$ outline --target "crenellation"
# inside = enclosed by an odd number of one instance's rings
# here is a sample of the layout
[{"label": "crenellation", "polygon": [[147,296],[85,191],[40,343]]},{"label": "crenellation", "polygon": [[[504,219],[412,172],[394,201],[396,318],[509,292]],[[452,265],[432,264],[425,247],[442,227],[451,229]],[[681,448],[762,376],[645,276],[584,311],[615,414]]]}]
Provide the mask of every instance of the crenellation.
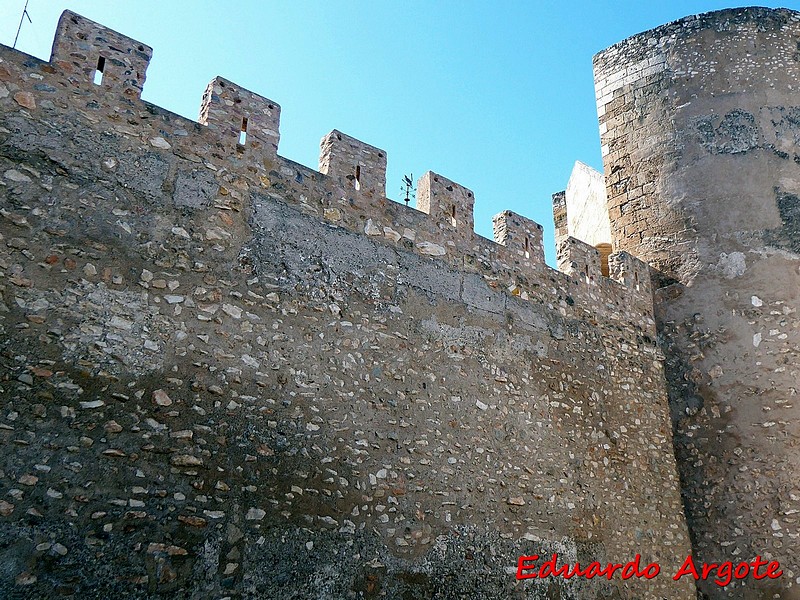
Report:
[{"label": "crenellation", "polygon": [[417,184],[416,205],[417,209],[429,215],[435,227],[446,236],[453,236],[468,241],[474,236],[474,195],[472,191],[438,174],[428,171],[419,179]]},{"label": "crenellation", "polygon": [[226,146],[236,149],[241,152],[247,151],[268,156],[277,156],[280,136],[280,106],[275,102],[243,88],[219,76],[209,83],[203,95],[199,116],[199,123],[217,131],[226,141]]},{"label": "crenellation", "polygon": [[146,71],[152,56],[152,48],[70,11],[64,11],[59,19],[52,48],[50,62],[67,73],[70,81],[78,85],[93,84],[101,85],[108,90],[116,89],[133,98],[140,98],[146,76]]},{"label": "crenellation", "polygon": [[580,281],[592,286],[603,280],[601,269],[601,254],[596,248],[582,241],[570,236],[563,240],[557,249],[557,263],[560,271]]},{"label": "crenellation", "polygon": [[622,251],[608,255],[609,275],[612,280],[616,281],[634,292],[636,296],[646,300],[652,307],[652,299],[653,295],[651,279],[651,269],[649,265],[633,256],[627,252]]},{"label": "crenellation", "polygon": [[493,222],[494,238],[495,242],[502,245],[515,256],[521,265],[540,267],[545,265],[543,238],[543,226],[511,211],[507,210],[493,216]]},{"label": "crenellation", "polygon": [[320,150],[319,171],[338,180],[348,193],[362,197],[385,198],[387,157],[385,151],[337,131],[333,130],[321,139]]},{"label": "crenellation", "polygon": [[[209,160],[228,171],[228,157],[236,162],[235,171],[241,171],[241,161],[251,164],[258,173],[253,190],[271,182],[264,169],[266,159],[289,180],[284,200],[298,203],[302,210],[313,212],[330,223],[364,233],[373,239],[443,261],[458,268],[470,270],[480,263],[488,277],[507,281],[506,290],[517,290],[520,282],[529,277],[531,268],[549,269],[541,257],[541,227],[516,214],[515,219],[528,234],[519,238],[522,248],[492,242],[474,234],[474,195],[472,191],[438,174],[428,172],[419,180],[417,211],[385,198],[386,152],[337,131],[330,132],[322,141],[319,172],[328,178],[315,176],[315,172],[278,155],[280,107],[277,103],[243,88],[222,77],[217,77],[209,83],[203,97],[198,124],[151,104],[147,114],[160,116],[172,125],[140,134],[150,153],[163,154],[165,158],[156,160],[155,155],[142,159],[154,166],[153,174],[171,172],[172,156],[187,157],[195,166],[175,171],[175,181],[162,181],[159,186],[171,186],[174,205],[195,208],[220,203],[241,207],[249,194],[240,190],[243,172],[238,175],[239,184],[222,180],[198,164]],[[97,88],[90,86],[87,90],[97,92],[97,110],[115,113],[120,109]],[[211,140],[214,148],[210,156],[203,157],[197,148]],[[605,277],[602,282],[611,298],[620,292]],[[322,197],[318,204],[309,204],[304,198],[317,193]],[[129,136],[132,121],[127,125],[114,127]],[[338,182],[338,190],[331,190],[328,177]],[[220,201],[219,195],[225,193],[227,199]],[[157,193],[155,186],[148,194]],[[528,237],[528,250],[523,246]],[[135,178],[135,170],[127,174]],[[91,22],[80,18],[79,23]]]}]

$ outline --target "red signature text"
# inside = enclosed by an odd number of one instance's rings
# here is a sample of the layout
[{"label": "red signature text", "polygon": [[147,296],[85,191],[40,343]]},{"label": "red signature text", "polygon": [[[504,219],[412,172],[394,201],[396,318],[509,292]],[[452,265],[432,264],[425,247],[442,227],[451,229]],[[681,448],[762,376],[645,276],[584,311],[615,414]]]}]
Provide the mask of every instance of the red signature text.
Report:
[{"label": "red signature text", "polygon": [[[643,565],[639,553],[628,563],[608,563],[590,562],[582,568],[579,562],[558,565],[558,554],[554,552],[550,558],[541,562],[539,555],[524,555],[519,557],[516,575],[517,580],[553,577],[568,579],[579,577],[590,579],[597,577],[611,580],[616,574],[621,579],[640,578],[651,579],[660,574],[661,570],[659,563],[650,563]],[[752,561],[735,564],[731,562],[695,564],[693,557],[689,554],[672,578],[675,582],[686,576],[691,576],[696,580],[706,580],[712,577],[715,584],[725,588],[732,581],[751,577],[756,580],[768,578],[775,579],[783,574],[778,561],[767,561],[758,556]]]}]

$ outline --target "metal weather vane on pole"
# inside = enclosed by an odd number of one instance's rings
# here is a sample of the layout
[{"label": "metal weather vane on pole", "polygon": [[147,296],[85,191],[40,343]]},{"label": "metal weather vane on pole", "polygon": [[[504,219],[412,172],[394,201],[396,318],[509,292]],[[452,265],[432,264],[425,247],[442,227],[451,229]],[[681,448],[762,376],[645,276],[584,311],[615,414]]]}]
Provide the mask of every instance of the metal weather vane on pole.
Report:
[{"label": "metal weather vane on pole", "polygon": [[27,17],[28,21],[32,24],[32,21],[27,10],[29,0],[26,0],[20,20],[12,48],[16,48],[16,44],[25,18]]},{"label": "metal weather vane on pole", "polygon": [[405,192],[405,196],[404,200],[407,206],[408,206],[411,198],[416,190],[413,184],[413,173],[408,175],[404,175],[402,180],[403,184],[401,188],[401,192]]}]

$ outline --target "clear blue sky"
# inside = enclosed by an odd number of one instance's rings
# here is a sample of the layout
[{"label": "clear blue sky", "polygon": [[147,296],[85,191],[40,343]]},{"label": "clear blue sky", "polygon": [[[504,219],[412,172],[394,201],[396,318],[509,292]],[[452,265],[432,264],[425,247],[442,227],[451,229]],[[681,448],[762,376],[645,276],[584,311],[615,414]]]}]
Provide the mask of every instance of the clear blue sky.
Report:
[{"label": "clear blue sky", "polygon": [[[550,195],[564,188],[576,159],[602,170],[591,67],[592,55],[617,41],[683,16],[752,3],[671,0],[667,2],[621,1],[416,1],[270,1],[30,0],[28,11],[34,23],[24,23],[17,48],[47,60],[58,16],[66,7],[154,47],[143,98],[194,120],[207,81],[219,74],[282,105],[280,154],[316,169],[320,137],[334,128],[388,151],[387,195],[399,200],[402,175],[432,170],[474,190],[476,197],[476,231],[491,238],[491,215],[508,208],[543,224],[548,262],[554,255]],[[11,46],[25,0],[1,0],[0,5],[0,43]],[[800,0],[768,5],[800,9]]]}]

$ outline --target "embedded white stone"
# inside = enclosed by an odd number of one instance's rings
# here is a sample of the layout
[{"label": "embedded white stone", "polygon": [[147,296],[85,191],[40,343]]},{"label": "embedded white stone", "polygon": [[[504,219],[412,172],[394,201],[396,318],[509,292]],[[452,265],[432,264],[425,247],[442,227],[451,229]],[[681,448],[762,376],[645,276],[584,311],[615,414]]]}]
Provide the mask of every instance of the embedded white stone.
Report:
[{"label": "embedded white stone", "polygon": [[368,219],[365,225],[365,229],[364,230],[367,235],[374,236],[382,235],[382,231],[378,226],[373,223],[372,219]]},{"label": "embedded white stone", "polygon": [[421,254],[433,256],[442,256],[446,254],[445,248],[441,246],[431,242],[421,242],[417,244],[417,248]]},{"label": "embedded white stone", "polygon": [[170,149],[171,145],[162,137],[154,137],[149,140],[151,145],[157,148],[164,149]]}]

